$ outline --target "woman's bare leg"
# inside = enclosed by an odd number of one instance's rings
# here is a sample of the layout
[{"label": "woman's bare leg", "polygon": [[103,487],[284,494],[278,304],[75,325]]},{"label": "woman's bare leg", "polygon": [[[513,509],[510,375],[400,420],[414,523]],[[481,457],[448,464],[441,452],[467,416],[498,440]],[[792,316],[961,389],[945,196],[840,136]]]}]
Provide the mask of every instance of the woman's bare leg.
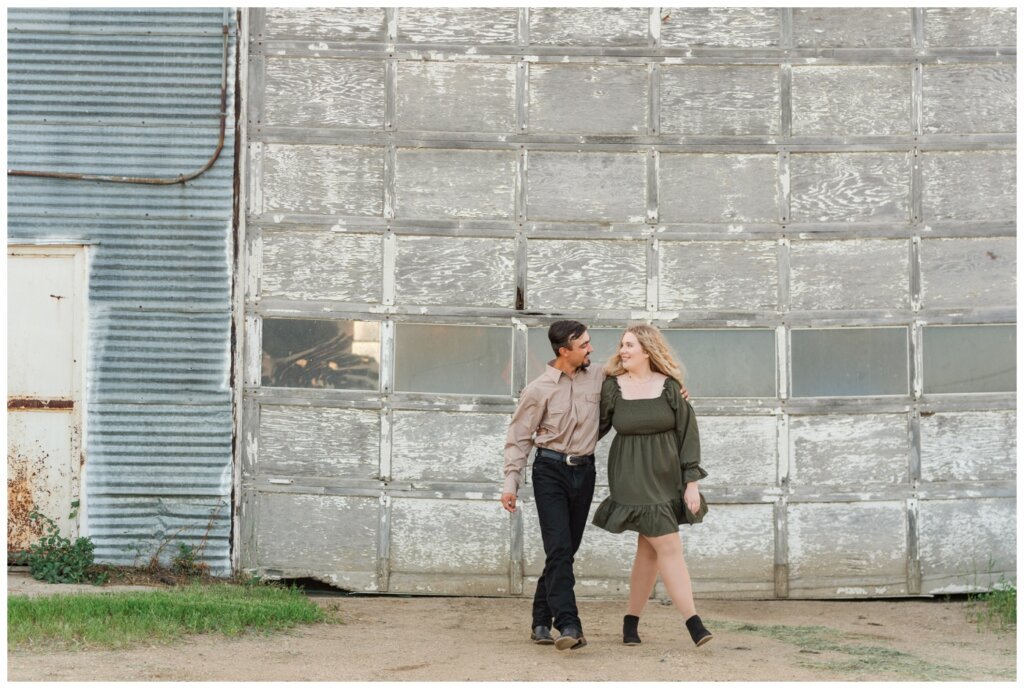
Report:
[{"label": "woman's bare leg", "polygon": [[687,566],[683,557],[682,543],[679,534],[668,534],[662,536],[645,538],[657,553],[657,570],[676,608],[682,613],[684,620],[696,614],[691,582]]},{"label": "woman's bare leg", "polygon": [[637,534],[637,548],[630,579],[628,614],[639,617],[651,595],[655,584],[658,572],[657,554],[655,550],[643,535]]}]

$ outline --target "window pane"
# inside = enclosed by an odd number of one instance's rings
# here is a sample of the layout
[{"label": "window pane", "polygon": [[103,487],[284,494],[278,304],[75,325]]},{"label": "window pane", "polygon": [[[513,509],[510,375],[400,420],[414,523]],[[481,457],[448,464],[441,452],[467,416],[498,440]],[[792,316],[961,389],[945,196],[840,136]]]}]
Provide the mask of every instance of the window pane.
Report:
[{"label": "window pane", "polygon": [[379,363],[379,323],[335,320],[277,319],[263,319],[262,368],[261,382],[263,386],[374,390],[378,389]]},{"label": "window pane", "polygon": [[922,373],[925,393],[980,392],[1016,392],[1015,325],[988,325],[983,326],[932,326],[924,328]]},{"label": "window pane", "polygon": [[774,330],[734,330],[664,330],[666,338],[684,364],[686,373],[685,383],[692,397],[776,397],[776,339]]},{"label": "window pane", "polygon": [[[547,336],[548,327],[541,327],[528,329],[527,350],[527,382],[531,381],[543,372],[547,363],[555,358],[554,354]],[[607,361],[616,352],[623,329],[619,328],[605,328],[591,329],[587,328],[591,338],[591,344],[594,350],[591,356],[591,369],[596,370],[602,369]]]},{"label": "window pane", "polygon": [[908,348],[906,328],[852,328],[820,330],[793,330],[791,334],[793,397],[880,395],[908,395]]},{"label": "window pane", "polygon": [[399,323],[396,327],[395,353],[396,357],[396,391],[508,395],[511,391],[511,367],[512,329],[507,327],[411,324]]}]

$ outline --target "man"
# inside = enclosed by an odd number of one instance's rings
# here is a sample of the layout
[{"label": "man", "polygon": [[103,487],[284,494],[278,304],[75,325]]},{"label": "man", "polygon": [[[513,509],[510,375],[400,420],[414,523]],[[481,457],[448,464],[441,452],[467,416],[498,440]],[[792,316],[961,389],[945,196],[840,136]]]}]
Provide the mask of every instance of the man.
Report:
[{"label": "man", "polygon": [[[595,483],[594,451],[598,438],[600,393],[605,374],[600,370],[588,370],[592,348],[586,326],[578,321],[562,320],[550,325],[548,337],[556,358],[548,364],[544,372],[524,388],[508,430],[504,453],[504,485],[501,500],[503,507],[510,512],[515,512],[518,491],[531,449],[536,447],[531,477],[546,558],[544,570],[538,581],[533,603],[532,640],[540,644],[554,644],[558,650],[583,648],[586,644],[574,594],[573,558],[581,542],[593,496]],[[560,634],[556,640],[551,635],[552,618]]]}]

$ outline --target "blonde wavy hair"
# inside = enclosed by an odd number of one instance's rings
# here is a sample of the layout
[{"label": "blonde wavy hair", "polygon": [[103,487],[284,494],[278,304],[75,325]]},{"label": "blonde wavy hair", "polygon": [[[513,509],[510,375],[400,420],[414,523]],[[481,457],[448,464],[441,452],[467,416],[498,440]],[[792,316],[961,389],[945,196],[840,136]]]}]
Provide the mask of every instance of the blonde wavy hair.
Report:
[{"label": "blonde wavy hair", "polygon": [[[624,330],[623,337],[627,333],[633,333],[642,348],[650,357],[650,366],[653,371],[674,379],[682,386],[685,375],[685,369],[659,329],[652,325],[640,323],[630,325]],[[604,373],[609,376],[617,376],[626,372],[621,363],[620,355],[617,350],[604,366]]]}]

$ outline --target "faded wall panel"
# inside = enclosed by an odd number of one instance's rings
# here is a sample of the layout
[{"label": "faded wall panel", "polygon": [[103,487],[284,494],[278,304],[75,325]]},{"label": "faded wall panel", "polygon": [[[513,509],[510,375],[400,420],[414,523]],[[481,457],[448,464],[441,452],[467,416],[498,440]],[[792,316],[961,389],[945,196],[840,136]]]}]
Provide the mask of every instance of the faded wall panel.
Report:
[{"label": "faded wall panel", "polygon": [[328,214],[381,215],[383,206],[383,147],[266,144],[264,149],[262,190],[263,212],[284,212]]},{"label": "faded wall panel", "polygon": [[909,222],[911,164],[908,152],[859,153],[800,153],[791,155],[791,218],[793,222],[853,222],[862,221]]},{"label": "faded wall panel", "polygon": [[492,306],[509,307],[514,306],[514,258],[515,252],[514,241],[510,239],[411,237],[399,237],[395,274],[397,303]]},{"label": "faded wall panel", "polygon": [[1013,221],[1016,214],[1016,157],[1014,151],[972,151],[968,152],[925,152],[922,157],[923,181],[923,212],[925,220],[992,221]]},{"label": "faded wall panel", "polygon": [[265,405],[260,410],[259,455],[255,470],[260,473],[287,476],[312,476],[326,478],[349,478],[374,479],[379,477],[380,418],[377,412],[345,409],[298,407]]},{"label": "faded wall panel", "polygon": [[397,73],[396,127],[400,130],[416,130],[458,132],[513,132],[516,126],[515,105],[515,65],[511,63],[492,64],[398,61]]},{"label": "faded wall panel", "polygon": [[776,484],[777,466],[777,420],[775,416],[722,416],[702,415],[698,414],[698,424],[701,441],[701,464],[710,475],[699,484],[703,487],[768,486]]},{"label": "faded wall panel", "polygon": [[396,217],[403,218],[441,219],[452,218],[508,219],[514,216],[515,166],[515,154],[509,151],[480,150],[399,149],[397,153],[396,174]]},{"label": "faded wall panel", "polygon": [[854,8],[793,8],[793,46],[800,48],[909,48],[911,44],[911,8],[878,8],[858,7]]},{"label": "faded wall panel", "polygon": [[921,303],[924,308],[978,308],[1016,305],[1016,239],[1007,237],[970,239],[922,239],[921,244]]},{"label": "faded wall panel", "polygon": [[451,43],[475,45],[482,44],[510,44],[516,42],[518,11],[514,8],[458,8],[432,7],[410,8],[404,7],[396,10],[398,17],[398,42],[403,43]]},{"label": "faded wall panel", "polygon": [[906,414],[869,414],[853,416],[795,416],[790,418],[789,435],[789,451],[791,459],[790,483],[798,489],[811,490],[818,486],[829,486],[833,489],[857,491],[866,485],[907,483],[910,448],[910,437]]},{"label": "faded wall panel", "polygon": [[906,240],[854,240],[850,241],[793,241],[790,248],[790,304],[792,309],[900,309],[909,307],[910,246]]},{"label": "faded wall panel", "polygon": [[945,500],[922,500],[919,507],[920,555],[922,574],[922,593],[938,594],[964,592],[986,589],[1002,577],[1013,580],[1017,569],[1016,546],[1016,498],[981,498]]},{"label": "faded wall panel", "polygon": [[581,241],[531,240],[528,244],[528,264],[527,301],[530,309],[590,309],[605,308],[636,309],[646,305],[646,243],[639,241]]},{"label": "faded wall panel", "polygon": [[317,38],[325,40],[343,42],[383,42],[386,36],[385,13],[384,8],[354,7],[272,7],[266,9],[265,22],[265,37],[270,38]]},{"label": "faded wall panel", "polygon": [[415,593],[505,594],[509,592],[509,559],[510,537],[507,514],[497,501],[394,498],[391,509],[390,579],[389,591]]},{"label": "faded wall panel", "polygon": [[532,132],[541,133],[630,134],[641,135],[647,133],[648,87],[648,71],[645,65],[626,65],[622,66],[581,64],[583,65],[532,65],[529,74],[529,127]]},{"label": "faded wall panel", "polygon": [[343,588],[376,591],[377,536],[379,521],[378,498],[282,493],[257,493],[255,501],[256,545],[256,563],[265,570],[278,571],[283,576],[314,576]]},{"label": "faded wall panel", "polygon": [[662,133],[688,135],[763,135],[778,134],[780,130],[780,72],[778,66],[700,65],[676,66],[663,66],[660,71],[660,125]]},{"label": "faded wall panel", "polygon": [[790,504],[788,510],[788,542],[790,561],[790,594],[827,595],[831,597],[876,595],[900,595],[906,592],[906,528],[905,505],[901,502],[859,502],[855,503],[816,503]]},{"label": "faded wall panel", "polygon": [[745,589],[771,590],[773,577],[774,549],[773,504],[715,504],[712,499],[709,503],[709,512],[701,524],[680,526],[684,552],[696,592],[706,588],[714,588],[724,583],[742,582],[749,585]]},{"label": "faded wall panel", "polygon": [[646,157],[644,153],[604,153],[530,152],[528,160],[527,184],[527,217],[532,220],[581,220],[643,222],[646,218]]},{"label": "faded wall panel", "polygon": [[662,8],[660,33],[662,47],[687,47],[694,46],[748,48],[760,48],[775,47],[780,44],[781,32],[779,10],[775,8]]},{"label": "faded wall panel", "polygon": [[264,124],[291,127],[360,127],[379,128],[383,126],[384,101],[384,60],[358,60],[279,58],[268,58],[266,62],[264,113]]},{"label": "faded wall panel", "polygon": [[1016,476],[1016,413],[1012,411],[967,412],[921,414],[921,477],[923,481],[981,481],[1014,480]]},{"label": "faded wall panel", "polygon": [[664,222],[699,222],[722,223],[773,222],[778,220],[777,156],[756,154],[672,154],[660,155],[659,188],[659,221]]},{"label": "faded wall panel", "polygon": [[343,234],[339,233],[278,231],[264,230],[262,237],[262,273],[259,293],[264,297],[284,297],[294,299],[332,300],[380,303],[381,299],[382,241],[381,235]]},{"label": "faded wall panel", "polygon": [[1016,125],[1016,65],[930,65],[923,66],[922,102],[923,132],[928,133],[983,133],[1014,132]]},{"label": "faded wall panel", "polygon": [[487,483],[497,481],[501,476],[501,460],[510,416],[505,414],[486,414],[398,411],[394,411],[392,450],[392,478],[401,481],[461,481]]},{"label": "faded wall panel", "polygon": [[613,8],[573,7],[538,7],[530,9],[529,35],[531,44],[545,45],[588,46],[646,46],[648,42],[649,9],[641,7]]},{"label": "faded wall panel", "polygon": [[1016,46],[1016,10],[1012,8],[993,8],[927,8],[923,9],[925,42],[930,47]]},{"label": "faded wall panel", "polygon": [[659,308],[742,310],[765,310],[778,308],[778,247],[775,241],[672,242],[663,240],[659,246]]},{"label": "faded wall panel", "polygon": [[792,88],[793,134],[798,136],[813,135],[839,136],[852,135],[887,135],[911,133],[911,90],[912,68],[908,65],[880,66],[794,66],[792,70]]}]

